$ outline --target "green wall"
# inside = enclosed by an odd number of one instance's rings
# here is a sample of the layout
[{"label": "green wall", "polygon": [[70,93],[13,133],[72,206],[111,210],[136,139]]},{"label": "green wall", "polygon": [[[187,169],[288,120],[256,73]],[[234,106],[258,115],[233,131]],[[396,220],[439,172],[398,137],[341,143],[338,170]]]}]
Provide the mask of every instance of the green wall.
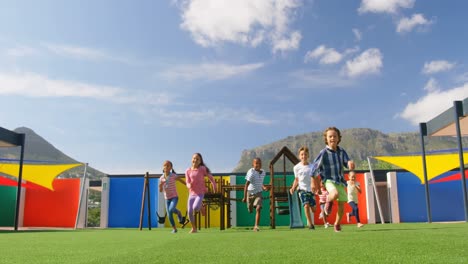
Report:
[{"label": "green wall", "polygon": [[[250,214],[247,209],[247,204],[242,202],[237,202],[236,204],[237,216],[237,226],[243,227],[244,226],[249,227],[254,225],[255,221],[255,211]],[[270,226],[270,218],[269,213],[270,205],[269,192],[265,190],[262,194],[263,198],[263,203],[261,213],[260,226]],[[276,226],[289,226],[290,222],[290,215],[280,215],[276,214]],[[245,174],[237,174],[236,181],[236,185],[244,185],[246,181],[245,178]],[[291,186],[294,180],[294,175],[290,174],[291,175],[286,175],[286,182],[287,186]],[[243,191],[236,191],[236,199],[239,201],[243,198]],[[268,173],[264,180],[264,184],[270,184],[270,177]],[[283,174],[276,174],[275,178]]]}]

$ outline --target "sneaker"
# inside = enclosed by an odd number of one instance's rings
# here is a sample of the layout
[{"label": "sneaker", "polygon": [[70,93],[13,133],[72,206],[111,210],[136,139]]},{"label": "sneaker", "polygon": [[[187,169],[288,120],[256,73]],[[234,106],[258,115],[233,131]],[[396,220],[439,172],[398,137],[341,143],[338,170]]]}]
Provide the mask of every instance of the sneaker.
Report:
[{"label": "sneaker", "polygon": [[360,228],[364,226],[365,225],[361,223],[357,223],[357,227]]},{"label": "sneaker", "polygon": [[310,230],[315,230],[315,226],[313,225],[311,225],[307,228]]},{"label": "sneaker", "polygon": [[186,221],[186,217],[183,216],[179,218],[179,224],[184,225]]},{"label": "sneaker", "polygon": [[350,214],[348,213],[346,213],[346,217],[348,224],[350,221]]},{"label": "sneaker", "polygon": [[334,225],[334,231],[337,232],[341,232],[341,227],[338,223],[338,225]]},{"label": "sneaker", "polygon": [[260,230],[256,225],[253,229],[254,232],[259,232]]},{"label": "sneaker", "polygon": [[331,225],[329,223],[325,223],[324,226],[324,228],[327,228]]},{"label": "sneaker", "polygon": [[174,229],[170,232],[173,233],[177,233],[178,232],[177,229]]}]

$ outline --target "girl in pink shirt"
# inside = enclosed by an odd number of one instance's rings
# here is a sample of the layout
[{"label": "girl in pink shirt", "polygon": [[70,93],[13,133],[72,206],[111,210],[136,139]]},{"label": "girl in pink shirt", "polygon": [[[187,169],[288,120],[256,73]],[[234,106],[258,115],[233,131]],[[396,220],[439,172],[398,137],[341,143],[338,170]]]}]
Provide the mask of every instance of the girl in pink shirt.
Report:
[{"label": "girl in pink shirt", "polygon": [[186,170],[185,174],[186,178],[186,185],[189,190],[188,206],[187,205],[190,222],[192,226],[190,233],[197,233],[197,226],[196,222],[195,213],[200,211],[202,204],[203,199],[206,192],[205,179],[204,179],[207,175],[213,187],[213,192],[216,192],[216,184],[212,175],[208,167],[204,164],[202,156],[200,153],[195,153],[192,157],[192,166]]},{"label": "girl in pink shirt", "polygon": [[177,233],[177,229],[174,221],[173,214],[177,214],[179,223],[183,224],[185,221],[185,217],[183,217],[180,211],[176,208],[178,201],[178,194],[176,188],[176,180],[184,184],[186,183],[177,175],[173,169],[173,166],[171,161],[166,160],[163,164],[163,174],[160,178],[159,185],[159,191],[164,193],[166,201],[166,210],[168,214],[169,221],[173,229],[172,233]]}]

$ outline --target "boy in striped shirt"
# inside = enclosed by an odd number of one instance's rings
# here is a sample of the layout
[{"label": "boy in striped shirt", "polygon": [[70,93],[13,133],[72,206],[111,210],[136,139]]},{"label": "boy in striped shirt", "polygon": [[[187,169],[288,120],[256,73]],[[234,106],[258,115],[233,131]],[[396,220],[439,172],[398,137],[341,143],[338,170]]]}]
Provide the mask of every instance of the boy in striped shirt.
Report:
[{"label": "boy in striped shirt", "polygon": [[[348,155],[344,149],[338,146],[341,140],[341,133],[339,129],[335,127],[330,127],[325,130],[323,135],[326,147],[320,151],[319,155],[315,159],[313,163],[313,171],[314,175],[320,174],[322,180],[329,194],[328,199],[329,204],[336,200],[338,201],[338,208],[334,226],[335,232],[341,232],[341,227],[340,223],[344,213],[344,205],[347,201],[347,193],[345,189],[346,183],[344,176],[344,166],[350,170],[354,170],[355,166],[354,162],[348,157]],[[327,207],[324,211],[328,211]]]}]

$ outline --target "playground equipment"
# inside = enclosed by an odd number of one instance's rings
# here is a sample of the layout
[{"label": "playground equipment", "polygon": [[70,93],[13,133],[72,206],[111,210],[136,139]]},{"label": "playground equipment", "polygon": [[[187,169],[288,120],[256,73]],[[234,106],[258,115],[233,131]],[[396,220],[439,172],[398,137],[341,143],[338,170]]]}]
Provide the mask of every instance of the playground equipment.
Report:
[{"label": "playground equipment", "polygon": [[[285,146],[274,156],[269,165],[270,171],[270,225],[272,229],[276,229],[275,215],[275,211],[278,210],[278,214],[291,214],[291,210],[295,208],[290,206],[291,205],[290,200],[288,195],[289,189],[286,183],[286,158],[295,166],[300,160]],[[283,156],[283,175],[275,175],[274,168],[275,163]]]}]

